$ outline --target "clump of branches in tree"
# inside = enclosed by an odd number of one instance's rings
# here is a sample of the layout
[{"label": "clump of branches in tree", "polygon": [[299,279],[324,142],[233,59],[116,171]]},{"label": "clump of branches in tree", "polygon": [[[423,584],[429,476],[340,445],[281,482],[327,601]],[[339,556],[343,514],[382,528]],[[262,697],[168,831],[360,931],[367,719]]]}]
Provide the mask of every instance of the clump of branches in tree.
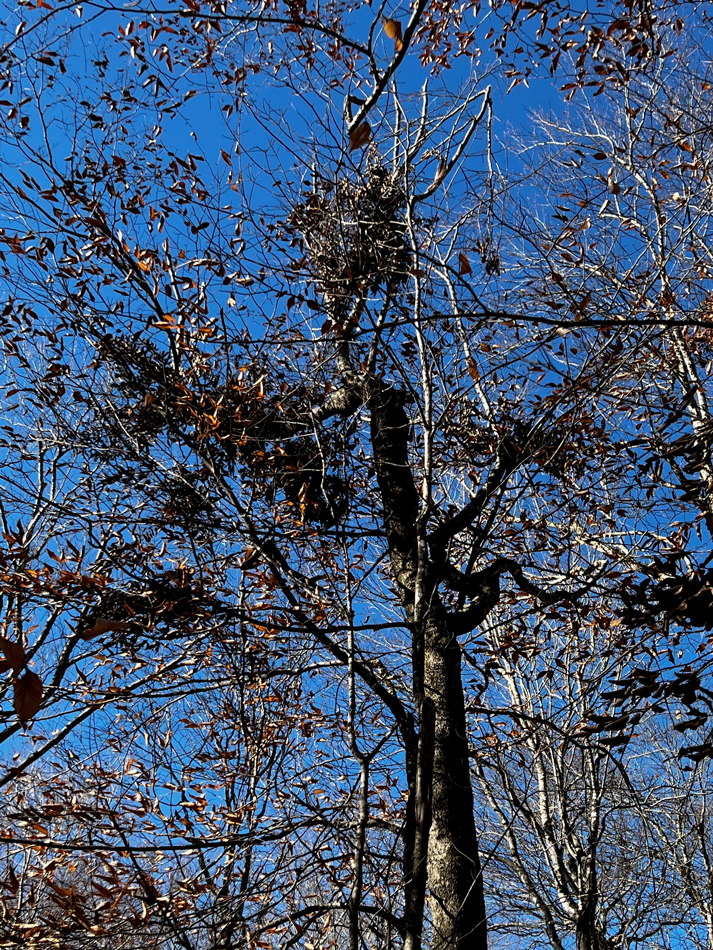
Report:
[{"label": "clump of branches in tree", "polygon": [[[8,947],[321,948],[433,950],[542,945],[556,950],[713,945],[710,882],[711,547],[713,532],[710,390],[710,78],[703,9],[682,22],[674,4],[643,10],[614,2],[586,17],[566,5],[436,5],[374,11],[369,7],[197,3],[61,9],[20,4],[0,56],[4,101],[1,227],[0,630],[3,763],[3,938]],[[505,89],[534,82],[543,63],[555,107],[530,130],[504,131]]]}]

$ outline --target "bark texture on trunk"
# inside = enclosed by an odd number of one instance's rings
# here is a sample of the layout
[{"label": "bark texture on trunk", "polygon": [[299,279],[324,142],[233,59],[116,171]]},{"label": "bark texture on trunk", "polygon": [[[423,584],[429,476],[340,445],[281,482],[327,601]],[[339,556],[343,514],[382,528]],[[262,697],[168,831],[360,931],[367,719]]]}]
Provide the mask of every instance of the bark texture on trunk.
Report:
[{"label": "bark texture on trunk", "polygon": [[414,782],[409,781],[412,828],[405,828],[404,849],[404,880],[406,884],[404,898],[405,937],[404,950],[417,950],[421,947],[427,878],[428,847],[432,813],[431,808],[435,731],[435,711],[432,703],[424,699],[421,710],[416,773]]},{"label": "bark texture on trunk", "polygon": [[445,612],[435,604],[433,614],[427,625],[425,648],[425,671],[426,693],[433,703],[436,711],[431,824],[428,857],[428,873],[433,934],[432,949],[485,950],[487,943],[486,919],[482,877],[474,819],[474,807],[470,776],[460,652],[456,638],[449,633]]},{"label": "bark texture on trunk", "polygon": [[585,909],[577,920],[576,927],[576,950],[610,950],[611,945],[606,937],[597,926],[593,913]]},{"label": "bark texture on trunk", "polygon": [[[414,691],[418,712],[423,701],[433,705],[434,733],[430,828],[427,832],[427,862],[431,917],[433,926],[432,950],[486,950],[487,940],[485,909],[470,777],[460,649],[433,581],[426,584],[426,600],[417,619],[414,607],[418,568],[417,522],[420,504],[408,458],[409,420],[403,408],[403,395],[379,379],[367,384],[367,401],[371,414],[371,435],[376,473],[384,510],[384,524],[388,539],[392,571],[412,630]],[[412,890],[422,888],[421,875],[413,874],[407,884],[407,909],[420,906],[420,895]],[[409,947],[418,950],[421,932],[409,936]],[[414,841],[405,840],[406,857],[414,857]],[[433,579],[435,572],[429,564],[425,574]],[[410,790],[412,799],[416,797],[415,780]]]},{"label": "bark texture on trunk", "polygon": [[596,915],[597,903],[597,878],[593,852],[590,853],[587,860],[585,879],[588,885],[580,905],[581,909],[576,921],[576,950],[610,950],[611,945],[598,923]]}]

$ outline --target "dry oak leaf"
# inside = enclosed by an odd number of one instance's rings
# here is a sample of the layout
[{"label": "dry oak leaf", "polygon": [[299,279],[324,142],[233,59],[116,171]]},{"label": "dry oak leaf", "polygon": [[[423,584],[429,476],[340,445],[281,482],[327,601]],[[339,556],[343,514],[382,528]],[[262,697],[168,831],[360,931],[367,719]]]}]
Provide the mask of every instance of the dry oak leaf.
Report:
[{"label": "dry oak leaf", "polygon": [[384,26],[384,31],[389,39],[394,41],[396,52],[400,51],[403,47],[402,36],[402,30],[401,21],[389,18],[385,18],[383,22]]},{"label": "dry oak leaf", "polygon": [[108,632],[127,629],[131,627],[131,623],[127,621],[121,621],[104,618],[97,618],[93,626],[82,631],[81,636],[84,640],[89,640]]},{"label": "dry oak leaf", "polygon": [[480,378],[480,374],[478,366],[475,360],[471,356],[466,360],[467,370],[469,375],[470,375],[474,382],[478,382]]},{"label": "dry oak leaf", "polygon": [[369,140],[371,136],[371,130],[367,121],[363,121],[349,132],[349,151],[353,151],[364,146]]},{"label": "dry oak leaf", "polygon": [[37,714],[41,705],[43,690],[42,682],[39,676],[32,671],[28,671],[14,682],[14,707],[20,721],[24,725]]},{"label": "dry oak leaf", "polygon": [[15,673],[18,673],[24,664],[26,659],[24,648],[19,644],[4,637],[0,637],[0,647],[9,666],[4,668],[3,673],[7,669],[12,668]]},{"label": "dry oak leaf", "polygon": [[623,745],[629,742],[631,738],[631,735],[616,735],[614,736],[608,736],[598,737],[598,742],[603,745],[610,747],[613,747]]},{"label": "dry oak leaf", "polygon": [[468,258],[465,253],[461,252],[458,256],[459,272],[460,275],[468,275],[472,274],[472,269],[470,264]]},{"label": "dry oak leaf", "polygon": [[240,566],[241,570],[245,571],[250,569],[259,563],[261,556],[261,552],[257,549],[250,547],[246,550],[244,558]]}]

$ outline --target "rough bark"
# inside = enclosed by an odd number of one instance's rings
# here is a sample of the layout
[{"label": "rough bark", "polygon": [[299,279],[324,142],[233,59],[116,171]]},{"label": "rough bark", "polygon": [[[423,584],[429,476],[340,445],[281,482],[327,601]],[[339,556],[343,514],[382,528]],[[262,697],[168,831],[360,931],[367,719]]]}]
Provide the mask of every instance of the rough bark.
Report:
[{"label": "rough bark", "polygon": [[585,877],[587,884],[587,890],[581,900],[580,911],[576,921],[576,950],[609,950],[610,943],[597,922],[596,910],[597,906],[597,877],[593,854],[590,854],[586,862]]},{"label": "rough bark", "polygon": [[[416,529],[419,501],[408,459],[409,424],[400,392],[376,379],[368,385],[367,400],[371,414],[371,438],[394,579],[412,629],[414,693],[418,709],[420,700],[432,703],[434,716],[434,740],[430,830],[428,834],[427,866],[433,936],[432,950],[481,950],[487,946],[486,918],[470,779],[460,649],[434,584],[427,591],[427,603],[417,622],[414,608],[418,562]],[[407,892],[407,906],[416,906],[420,895]],[[409,935],[414,950],[420,946],[420,935]],[[410,881],[411,889],[420,887],[418,876]],[[405,844],[414,859],[413,840]],[[410,796],[417,794],[413,783]]]},{"label": "rough bark", "polygon": [[486,919],[482,877],[474,819],[474,809],[469,767],[460,649],[455,636],[449,632],[445,613],[440,605],[435,605],[427,625],[425,643],[425,672],[426,692],[434,704],[436,713],[432,801],[432,818],[428,857],[428,873],[433,931],[432,950],[455,948],[478,950],[487,946]]},{"label": "rough bark", "polygon": [[412,816],[413,827],[409,831],[404,857],[405,880],[409,883],[406,888],[404,917],[406,924],[406,937],[403,950],[417,950],[421,946],[427,876],[428,845],[432,816],[432,796],[435,729],[435,710],[430,700],[423,700],[421,711],[416,775],[410,799],[413,803]]},{"label": "rough bark", "polygon": [[594,916],[594,910],[593,906],[585,906],[576,923],[576,950],[610,950],[610,943],[597,926]]}]

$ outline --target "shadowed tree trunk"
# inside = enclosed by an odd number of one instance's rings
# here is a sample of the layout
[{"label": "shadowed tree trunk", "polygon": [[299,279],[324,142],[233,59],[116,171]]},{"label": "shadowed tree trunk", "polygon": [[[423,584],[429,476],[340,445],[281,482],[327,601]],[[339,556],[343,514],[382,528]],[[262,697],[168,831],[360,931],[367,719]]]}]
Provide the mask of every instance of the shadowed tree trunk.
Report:
[{"label": "shadowed tree trunk", "polygon": [[[413,673],[415,698],[432,702],[435,721],[430,825],[427,863],[434,950],[450,948],[486,948],[487,936],[483,888],[473,810],[459,645],[449,626],[448,617],[435,589],[433,564],[426,565],[427,601],[420,623],[415,617],[415,594],[419,565],[416,529],[419,501],[408,459],[409,422],[403,407],[403,396],[387,385],[375,382],[370,384],[371,435],[377,476],[384,508],[384,523],[388,538],[392,569],[413,633]],[[410,947],[420,946],[420,919],[417,935],[412,934]],[[414,911],[420,902],[417,895],[410,900]],[[424,886],[417,877],[412,882],[412,887]]]}]

